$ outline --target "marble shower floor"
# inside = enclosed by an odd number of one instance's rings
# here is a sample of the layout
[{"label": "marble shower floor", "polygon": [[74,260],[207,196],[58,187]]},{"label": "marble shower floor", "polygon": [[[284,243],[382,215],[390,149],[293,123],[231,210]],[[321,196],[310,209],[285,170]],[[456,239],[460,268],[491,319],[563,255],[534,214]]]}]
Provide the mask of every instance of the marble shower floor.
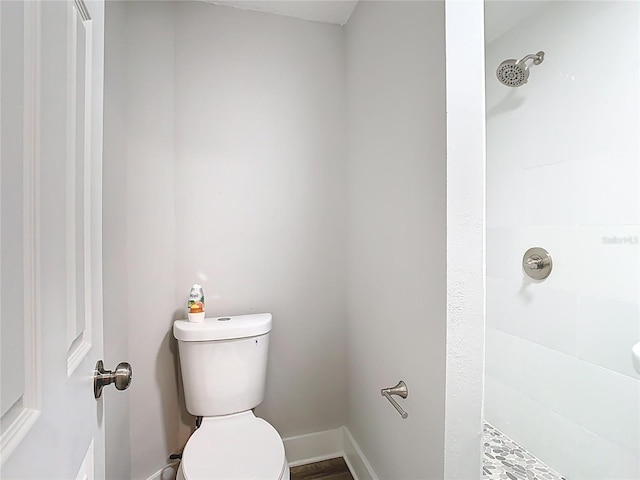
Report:
[{"label": "marble shower floor", "polygon": [[567,480],[501,432],[486,422],[484,426],[483,443],[484,447],[483,458],[483,480]]}]

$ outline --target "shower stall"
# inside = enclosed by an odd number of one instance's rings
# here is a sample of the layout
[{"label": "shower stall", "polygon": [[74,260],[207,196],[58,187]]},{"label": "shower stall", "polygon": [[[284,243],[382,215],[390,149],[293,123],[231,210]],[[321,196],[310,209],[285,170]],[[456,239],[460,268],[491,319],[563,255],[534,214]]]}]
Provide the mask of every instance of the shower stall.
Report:
[{"label": "shower stall", "polygon": [[[632,349],[640,340],[640,167],[640,3],[623,1],[515,2],[489,1],[485,3],[487,160],[486,169],[486,333],[484,477],[520,479],[640,479],[640,374],[633,366]],[[534,246],[548,251],[550,273],[543,279],[531,278],[526,271],[541,272],[543,257],[533,260],[524,253]]]}]

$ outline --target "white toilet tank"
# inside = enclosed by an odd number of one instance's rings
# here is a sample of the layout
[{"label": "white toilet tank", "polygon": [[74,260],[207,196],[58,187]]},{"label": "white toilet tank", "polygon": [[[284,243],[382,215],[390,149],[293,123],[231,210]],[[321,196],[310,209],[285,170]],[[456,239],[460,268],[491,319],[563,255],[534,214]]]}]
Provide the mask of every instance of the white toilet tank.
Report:
[{"label": "white toilet tank", "polygon": [[181,320],[174,322],[173,333],[178,342],[183,385],[187,409],[192,415],[206,417],[227,415],[249,410],[260,404],[264,397],[269,341],[269,333],[272,327],[272,317],[270,313],[250,315],[210,318],[198,323]]}]

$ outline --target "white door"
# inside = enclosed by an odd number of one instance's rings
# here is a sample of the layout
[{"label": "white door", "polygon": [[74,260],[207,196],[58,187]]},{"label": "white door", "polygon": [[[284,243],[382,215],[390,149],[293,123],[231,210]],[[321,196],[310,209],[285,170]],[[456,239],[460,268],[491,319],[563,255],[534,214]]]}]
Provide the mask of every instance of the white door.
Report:
[{"label": "white door", "polygon": [[102,307],[101,182],[103,49],[104,1],[0,1],[0,5],[1,77],[1,159],[0,182],[1,214],[0,338],[1,398],[0,477],[4,479],[47,479],[104,478],[104,401],[93,396],[93,368],[102,355]]}]

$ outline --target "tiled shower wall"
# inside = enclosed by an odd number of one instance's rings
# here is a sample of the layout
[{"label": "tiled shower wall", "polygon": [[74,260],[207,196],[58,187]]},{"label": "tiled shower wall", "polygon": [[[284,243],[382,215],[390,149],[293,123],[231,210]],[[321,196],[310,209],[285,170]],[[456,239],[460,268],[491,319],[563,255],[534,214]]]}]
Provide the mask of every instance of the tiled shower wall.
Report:
[{"label": "tiled shower wall", "polygon": [[[629,351],[640,338],[640,314],[638,300],[640,289],[640,196],[639,91],[640,79],[639,4],[635,2],[526,2],[531,15],[504,32],[494,33],[487,46],[487,258],[486,419],[567,478],[591,479],[640,478],[640,376],[633,371]],[[495,80],[495,69],[504,59],[517,58],[543,49],[547,54],[542,65],[532,67],[529,83],[519,88],[504,87]],[[530,283],[521,272],[522,253],[534,245],[548,249],[555,263],[550,277],[542,283]],[[497,2],[487,8],[487,21],[506,20],[513,2]]]}]

